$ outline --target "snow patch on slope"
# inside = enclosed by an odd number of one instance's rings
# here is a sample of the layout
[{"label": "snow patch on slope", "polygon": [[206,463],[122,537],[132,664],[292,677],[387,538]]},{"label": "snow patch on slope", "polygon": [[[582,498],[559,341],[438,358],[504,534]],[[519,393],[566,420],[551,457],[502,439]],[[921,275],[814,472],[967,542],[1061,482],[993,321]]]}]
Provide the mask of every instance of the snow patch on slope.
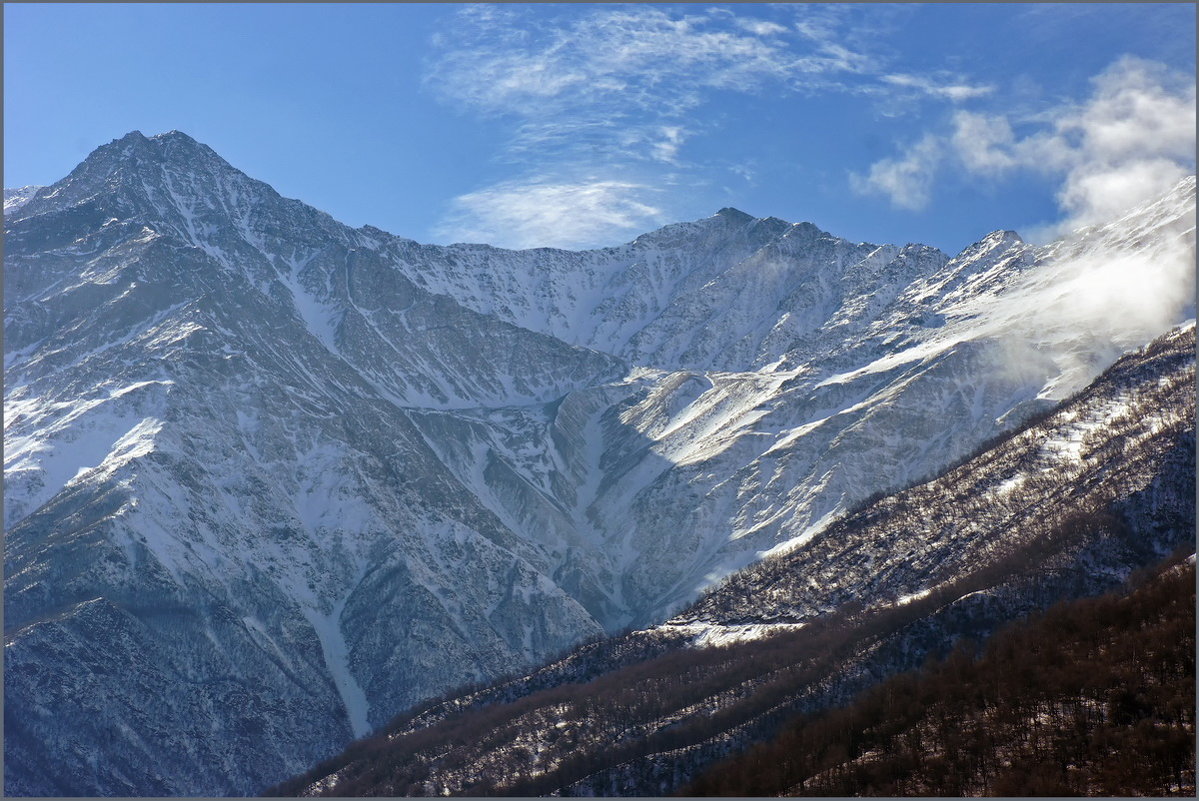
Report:
[{"label": "snow patch on slope", "polygon": [[336,312],[320,301],[301,284],[299,276],[304,266],[293,259],[288,261],[289,271],[279,271],[278,279],[290,292],[297,312],[309,331],[327,348],[334,354],[338,353],[335,341],[335,335],[338,320]]},{"label": "snow patch on slope", "polygon": [[666,622],[655,629],[659,631],[692,636],[691,645],[698,648],[720,647],[738,643],[757,640],[783,633],[797,631],[803,628],[807,623],[766,623],[744,624],[694,623]]},{"label": "snow patch on slope", "polygon": [[7,188],[3,190],[3,211],[5,215],[14,213],[28,202],[38,190],[45,188],[41,186],[31,185],[13,189]]},{"label": "snow patch on slope", "polygon": [[348,595],[337,602],[327,616],[309,608],[304,608],[304,615],[310,623],[319,640],[326,665],[344,705],[354,738],[361,738],[370,733],[369,716],[369,704],[364,691],[351,672],[348,660],[348,648],[341,628],[340,619],[348,599]]},{"label": "snow patch on slope", "polygon": [[48,401],[34,397],[10,397],[5,404],[5,526],[11,526],[44,504],[66,487],[95,475],[109,474],[119,466],[153,452],[155,439],[163,427],[161,393],[171,382],[141,381],[113,391],[106,396],[70,401]]}]

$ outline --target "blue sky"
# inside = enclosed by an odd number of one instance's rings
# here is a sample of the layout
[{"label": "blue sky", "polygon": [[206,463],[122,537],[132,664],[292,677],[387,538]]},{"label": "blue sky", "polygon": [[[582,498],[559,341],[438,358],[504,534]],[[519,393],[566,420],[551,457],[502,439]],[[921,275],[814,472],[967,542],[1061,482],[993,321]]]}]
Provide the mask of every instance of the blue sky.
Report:
[{"label": "blue sky", "polygon": [[1190,4],[945,5],[827,4],[648,5],[7,4],[4,9],[4,185],[46,184],[61,178],[94,148],[135,128],[148,135],[178,128],[210,146],[241,170],[352,225],[370,224],[423,242],[480,241],[514,247],[618,244],[665,223],[708,216],[724,206],[816,225],[853,241],[929,243],[954,252],[1000,227],[1042,239],[1067,227],[1096,222],[1194,172],[1195,8]]}]

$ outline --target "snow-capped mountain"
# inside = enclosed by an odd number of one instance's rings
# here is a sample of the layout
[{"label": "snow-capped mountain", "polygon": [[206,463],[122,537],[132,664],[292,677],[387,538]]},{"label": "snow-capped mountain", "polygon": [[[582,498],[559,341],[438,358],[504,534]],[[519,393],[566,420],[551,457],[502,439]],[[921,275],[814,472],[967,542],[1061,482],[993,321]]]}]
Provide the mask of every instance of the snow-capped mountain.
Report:
[{"label": "snow-capped mountain", "polygon": [[[715,581],[772,549],[803,547],[850,504],[937,471],[990,437],[1083,386],[1120,354],[1193,315],[1194,180],[1125,218],[1042,249],[999,231],[951,259],[931,247],[852,244],[814,228],[724,210],[705,220],[669,226],[621,247],[584,252],[424,246],[372,228],[352,229],[245,176],[185,134],[147,137],[134,133],[100,148],[60,183],[5,197],[6,790],[44,795],[249,793],[302,769],[421,698],[539,661],[588,635],[659,621]],[[1109,313],[1132,296],[1136,313]]]},{"label": "snow-capped mountain", "polygon": [[528,674],[437,701],[398,717],[389,727],[268,794],[312,796],[651,796],[677,793],[713,764],[768,738],[798,714],[834,706],[889,675],[912,669],[966,637],[979,642],[998,627],[1061,600],[1101,594],[1171,553],[1193,555],[1195,516],[1195,329],[1192,321],[1121,359],[1085,390],[929,482],[868,504],[829,527],[827,535],[803,548],[765,559],[735,575],[666,623],[587,645]]}]

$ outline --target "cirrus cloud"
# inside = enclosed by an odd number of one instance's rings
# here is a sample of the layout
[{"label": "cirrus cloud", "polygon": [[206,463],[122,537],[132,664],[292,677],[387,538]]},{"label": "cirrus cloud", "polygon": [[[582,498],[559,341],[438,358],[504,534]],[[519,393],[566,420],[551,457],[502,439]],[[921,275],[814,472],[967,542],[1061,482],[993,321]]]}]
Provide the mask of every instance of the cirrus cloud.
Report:
[{"label": "cirrus cloud", "polygon": [[654,188],[629,181],[590,179],[564,181],[546,177],[505,182],[457,197],[439,234],[455,241],[498,243],[515,248],[549,247],[582,248],[605,244],[614,232],[641,232],[649,226],[664,223],[661,210],[651,204]]},{"label": "cirrus cloud", "polygon": [[894,86],[914,89],[927,94],[944,98],[953,101],[960,101],[987,95],[994,91],[994,87],[987,85],[972,85],[950,77],[921,76],[899,73],[882,75],[880,81]]},{"label": "cirrus cloud", "polygon": [[[876,19],[890,19],[903,10],[881,13],[848,5],[695,8],[622,6],[532,13],[516,6],[469,6],[458,14],[456,27],[435,39],[438,52],[424,81],[437,97],[467,113],[478,114],[508,129],[509,137],[497,143],[496,161],[514,166],[516,175],[455,198],[440,225],[441,235],[459,239],[490,237],[506,246],[577,243],[610,244],[630,230],[628,220],[654,217],[637,210],[675,207],[709,179],[698,177],[710,166],[687,158],[690,144],[726,123],[701,111],[715,97],[772,93],[792,95],[839,91],[912,109],[919,102],[961,102],[984,95],[990,90],[945,72],[924,76],[884,69],[870,38]],[[516,221],[507,209],[524,208],[533,215],[527,222]],[[575,204],[547,212],[546,203]],[[656,188],[655,201],[645,201],[648,186]],[[600,176],[580,181],[579,173]]]},{"label": "cirrus cloud", "polygon": [[769,82],[797,82],[833,73],[862,71],[869,63],[868,57],[828,39],[800,48],[790,29],[773,21],[730,14],[676,14],[654,7],[622,7],[562,18],[557,24],[527,20],[508,10],[472,7],[462,14],[462,27],[439,59],[426,79],[428,84],[449,99],[482,112],[529,117],[604,109],[626,114],[636,110],[652,110],[659,114],[677,114],[702,103],[705,90],[751,91]]}]

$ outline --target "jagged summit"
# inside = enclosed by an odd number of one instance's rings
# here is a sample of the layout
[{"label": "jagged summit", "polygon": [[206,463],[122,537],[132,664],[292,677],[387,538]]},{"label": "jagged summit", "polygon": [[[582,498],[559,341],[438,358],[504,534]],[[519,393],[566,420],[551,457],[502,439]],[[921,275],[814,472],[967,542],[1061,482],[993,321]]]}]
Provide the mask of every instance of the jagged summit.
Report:
[{"label": "jagged summit", "polygon": [[157,135],[151,138],[158,139],[171,139],[192,142],[197,142],[194,138],[176,128],[171,130]]},{"label": "jagged summit", "polygon": [[173,129],[168,131],[148,136],[139,130],[133,130],[123,136],[113,140],[109,143],[165,142],[170,141],[189,143],[201,145],[197,140],[184,132],[177,129]]},{"label": "jagged summit", "polygon": [[181,131],[174,130],[147,137],[139,130],[134,130],[97,148],[85,158],[80,167],[99,164],[118,166],[148,158],[157,162],[179,161],[183,159],[193,159],[199,156],[214,160],[229,169],[235,169],[210,148]]},{"label": "jagged summit", "polygon": [[[248,177],[207,146],[179,129],[148,136],[136,129],[95,149],[66,177],[47,188],[46,194],[56,198],[55,206],[84,202],[102,192],[110,195],[123,186],[125,200],[158,219],[189,217],[190,210],[212,206],[217,197],[226,208],[250,204],[259,208],[243,210],[242,217],[269,213],[276,202],[283,199],[268,185]],[[642,235],[637,241],[661,244],[695,236],[726,235],[712,231],[707,223],[719,220],[721,233],[729,226],[747,232],[761,247],[777,236],[843,241],[810,222],[792,223],[773,216],[757,218],[733,207],[725,207],[707,219],[670,224]],[[28,203],[34,192],[5,208],[14,217],[40,214],[45,206],[42,202]],[[369,225],[358,230],[371,239],[411,240]],[[488,245],[460,245],[454,248],[502,253],[506,250]],[[331,216],[296,201],[290,201],[326,218],[325,227],[335,224]],[[189,240],[197,240],[194,229],[184,224],[175,227]],[[205,180],[175,180],[173,176],[205,176]],[[570,252],[552,248],[538,248],[548,255]],[[275,228],[279,220],[265,225]],[[205,242],[193,242],[204,248]]]},{"label": "jagged summit", "polygon": [[717,212],[714,216],[718,216],[734,222],[749,222],[755,219],[753,216],[732,207],[724,207]]},{"label": "jagged summit", "polygon": [[993,243],[1012,244],[1023,244],[1025,241],[1017,231],[1008,229],[998,229],[988,234],[980,240],[980,243],[993,244]]},{"label": "jagged summit", "polygon": [[133,131],[95,149],[65,177],[35,195],[14,212],[14,220],[85,204],[105,206],[119,220],[138,213],[150,220],[164,221],[217,202],[226,205],[276,193],[265,184],[250,179],[205,145],[178,131],[147,137],[139,131]]}]

